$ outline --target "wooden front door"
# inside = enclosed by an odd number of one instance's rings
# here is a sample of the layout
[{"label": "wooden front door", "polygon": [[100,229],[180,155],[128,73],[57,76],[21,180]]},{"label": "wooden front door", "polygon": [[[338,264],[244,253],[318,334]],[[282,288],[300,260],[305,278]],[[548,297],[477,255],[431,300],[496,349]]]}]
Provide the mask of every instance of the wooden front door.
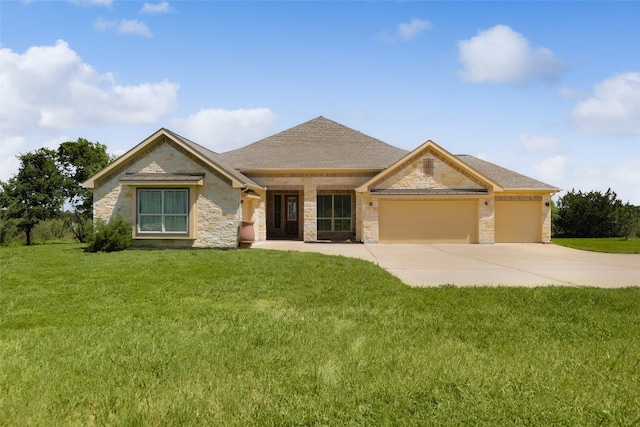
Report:
[{"label": "wooden front door", "polygon": [[285,216],[284,233],[286,237],[298,237],[298,212],[298,195],[285,195]]}]

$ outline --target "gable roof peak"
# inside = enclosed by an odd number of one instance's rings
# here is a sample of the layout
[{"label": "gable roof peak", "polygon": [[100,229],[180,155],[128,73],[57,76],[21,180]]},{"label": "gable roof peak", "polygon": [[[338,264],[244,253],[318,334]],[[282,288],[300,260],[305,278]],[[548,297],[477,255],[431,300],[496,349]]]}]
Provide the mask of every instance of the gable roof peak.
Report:
[{"label": "gable roof peak", "polygon": [[131,160],[143,155],[145,149],[150,146],[156,143],[163,137],[170,139],[207,165],[229,179],[234,187],[257,189],[263,188],[225,162],[223,158],[218,154],[206,148],[163,127],[162,127],[148,137],[90,178],[81,185],[85,188],[94,188],[98,180],[112,171],[117,170],[125,165]]}]

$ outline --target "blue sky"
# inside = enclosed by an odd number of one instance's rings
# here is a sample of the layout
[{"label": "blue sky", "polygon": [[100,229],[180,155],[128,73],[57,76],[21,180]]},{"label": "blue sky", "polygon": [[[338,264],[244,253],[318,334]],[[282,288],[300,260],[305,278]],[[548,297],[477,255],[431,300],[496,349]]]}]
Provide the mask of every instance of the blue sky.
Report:
[{"label": "blue sky", "polygon": [[615,190],[623,201],[640,205],[640,2],[538,2],[300,1],[260,2],[176,1],[148,2],[106,0],[86,1],[0,1],[0,179],[5,180],[17,171],[16,155],[81,137],[106,144],[111,153],[121,154],[163,126],[221,153],[236,148],[322,115],[391,144],[411,150],[430,138],[454,154],[472,154],[567,190]]}]

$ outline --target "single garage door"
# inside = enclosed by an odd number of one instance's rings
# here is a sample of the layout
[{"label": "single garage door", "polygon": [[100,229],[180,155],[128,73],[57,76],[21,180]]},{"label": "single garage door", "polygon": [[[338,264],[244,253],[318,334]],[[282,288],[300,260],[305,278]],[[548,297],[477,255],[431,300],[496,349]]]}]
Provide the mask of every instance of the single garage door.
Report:
[{"label": "single garage door", "polygon": [[477,208],[477,201],[386,201],[379,202],[379,242],[464,243],[477,243],[478,239]]},{"label": "single garage door", "polygon": [[541,242],[541,208],[540,201],[496,201],[495,206],[495,243],[520,243]]}]

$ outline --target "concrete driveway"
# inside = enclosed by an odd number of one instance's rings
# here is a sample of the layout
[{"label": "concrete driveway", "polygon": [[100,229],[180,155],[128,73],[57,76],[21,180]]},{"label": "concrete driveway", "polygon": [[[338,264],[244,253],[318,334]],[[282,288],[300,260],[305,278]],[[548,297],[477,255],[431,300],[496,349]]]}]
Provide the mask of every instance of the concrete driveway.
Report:
[{"label": "concrete driveway", "polygon": [[436,286],[450,284],[461,286],[481,285],[486,286],[542,286],[546,285],[593,286],[608,288],[640,286],[640,254],[606,254],[575,250],[551,244],[505,244],[483,245],[443,244],[360,244],[308,243],[293,241],[267,241],[255,243],[251,249],[270,249],[315,252],[363,259],[377,264],[411,286]]}]

